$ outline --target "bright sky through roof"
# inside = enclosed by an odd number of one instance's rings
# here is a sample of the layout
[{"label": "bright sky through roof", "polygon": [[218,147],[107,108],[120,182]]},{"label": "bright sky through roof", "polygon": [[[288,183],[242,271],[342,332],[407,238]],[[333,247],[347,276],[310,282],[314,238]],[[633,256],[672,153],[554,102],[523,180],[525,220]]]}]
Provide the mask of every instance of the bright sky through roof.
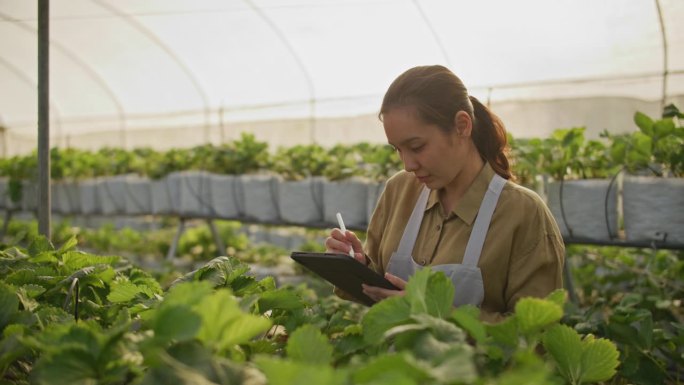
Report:
[{"label": "bright sky through roof", "polygon": [[[52,0],[51,5],[51,102],[53,118],[59,119],[64,130],[88,130],[94,127],[177,126],[199,121],[216,121],[220,112],[226,121],[315,116],[348,116],[377,111],[381,97],[391,80],[412,65],[444,63],[462,78],[473,94],[486,100],[573,98],[604,96],[659,100],[662,91],[663,49],[656,5],[652,0],[513,0],[319,0],[299,1],[277,0]],[[0,115],[6,125],[33,131],[36,117],[36,1],[0,0]],[[684,0],[660,0],[669,44],[669,95],[684,95],[684,27],[681,22],[684,12]],[[541,82],[553,85],[526,87]]]}]

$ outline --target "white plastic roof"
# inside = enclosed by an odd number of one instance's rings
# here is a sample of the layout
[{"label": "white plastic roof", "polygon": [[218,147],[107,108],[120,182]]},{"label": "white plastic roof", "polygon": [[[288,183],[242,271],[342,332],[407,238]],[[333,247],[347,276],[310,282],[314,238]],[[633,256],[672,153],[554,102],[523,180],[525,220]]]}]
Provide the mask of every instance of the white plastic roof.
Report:
[{"label": "white plastic roof", "polygon": [[[665,89],[668,102],[684,100],[684,0],[479,0],[52,0],[50,11],[50,78],[51,131],[54,144],[75,144],[78,137],[89,137],[88,146],[158,144],[166,140],[171,145],[223,140],[237,130],[269,126],[261,135],[265,138],[288,138],[280,142],[320,140],[335,133],[349,133],[355,124],[358,132],[334,140],[382,139],[382,130],[369,134],[367,124],[345,118],[375,114],[388,84],[400,73],[414,65],[445,64],[461,77],[473,94],[490,103],[516,135],[542,133],[564,125],[587,125],[593,121],[607,129],[613,123],[624,126],[636,108],[657,114],[661,105],[664,71],[668,71]],[[4,134],[5,155],[34,146],[37,127],[37,0],[0,0],[0,124],[8,128]],[[134,142],[135,132],[155,133]],[[111,138],[104,134],[108,132],[124,133]],[[620,115],[619,122],[604,116]]]}]

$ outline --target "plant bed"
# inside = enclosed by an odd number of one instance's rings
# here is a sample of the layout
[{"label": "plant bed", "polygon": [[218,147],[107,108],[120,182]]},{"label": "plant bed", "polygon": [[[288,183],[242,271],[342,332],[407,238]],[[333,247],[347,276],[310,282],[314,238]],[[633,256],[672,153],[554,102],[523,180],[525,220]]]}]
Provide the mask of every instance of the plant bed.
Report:
[{"label": "plant bed", "polygon": [[236,219],[241,217],[244,210],[243,203],[241,180],[239,177],[233,175],[211,174],[209,176],[210,192],[213,211],[216,217],[224,219]]},{"label": "plant bed", "polygon": [[146,215],[151,214],[153,210],[152,201],[152,180],[135,175],[131,175],[126,178],[125,189],[125,213],[129,215]]},{"label": "plant bed", "polygon": [[277,184],[277,192],[278,204],[281,220],[288,223],[304,225],[311,225],[323,222],[323,184],[324,180],[320,177],[309,177],[303,180],[294,181],[280,180]]},{"label": "plant bed", "polygon": [[367,209],[368,189],[368,182],[359,178],[351,178],[340,181],[328,181],[323,184],[324,221],[331,225],[337,225],[336,213],[341,213],[347,227],[354,228],[364,228],[367,224],[368,213]]},{"label": "plant bed", "polygon": [[608,179],[586,179],[549,183],[547,193],[548,205],[558,225],[562,235],[566,237],[599,240],[609,240],[617,237],[618,222],[617,199],[617,186]]},{"label": "plant bed", "polygon": [[277,179],[270,175],[241,175],[240,179],[242,187],[242,201],[244,205],[244,217],[251,220],[268,223],[272,223],[280,221],[280,215],[277,197]]},{"label": "plant bed", "polygon": [[168,175],[167,180],[174,214],[186,217],[208,217],[213,215],[210,184],[209,173],[202,171],[193,171],[174,172]]},{"label": "plant bed", "polygon": [[99,199],[99,185],[103,182],[99,179],[87,179],[79,182],[78,187],[80,191],[79,193],[80,201],[80,212],[85,215],[92,215],[101,213],[102,206]]},{"label": "plant bed", "polygon": [[100,212],[105,215],[124,214],[126,201],[125,197],[126,191],[126,175],[119,175],[117,176],[102,178],[97,186],[98,186],[98,201],[101,206]]},{"label": "plant bed", "polygon": [[81,195],[80,197],[81,190],[78,182],[70,181],[60,181],[62,182],[57,182],[52,185],[52,210],[67,215],[79,214],[81,211]]},{"label": "plant bed", "polygon": [[625,234],[626,239],[630,241],[661,241],[679,244],[684,244],[684,178],[667,178],[640,176],[626,176],[623,185],[623,206]]},{"label": "plant bed", "polygon": [[155,179],[150,181],[151,199],[151,210],[152,214],[163,215],[173,214],[175,210],[173,204],[171,197],[171,187],[169,186],[169,182],[167,178],[163,178],[161,179]]}]

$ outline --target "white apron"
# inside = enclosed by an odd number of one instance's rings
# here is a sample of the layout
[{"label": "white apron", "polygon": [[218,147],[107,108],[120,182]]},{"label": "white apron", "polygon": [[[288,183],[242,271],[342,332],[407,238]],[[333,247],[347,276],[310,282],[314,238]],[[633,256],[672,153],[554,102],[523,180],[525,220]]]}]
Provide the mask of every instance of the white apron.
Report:
[{"label": "white apron", "polygon": [[[488,187],[480,207],[470,236],[465,251],[462,264],[446,264],[430,266],[433,271],[441,271],[450,278],[455,288],[454,306],[469,304],[477,306],[481,305],[484,295],[484,289],[481,271],[478,266],[480,256],[493,213],[506,180],[497,174],[495,174]],[[388,272],[405,280],[406,280],[423,266],[416,263],[411,255],[423,217],[427,203],[430,190],[424,186],[407,224],[397,250],[392,254],[387,268]]]}]

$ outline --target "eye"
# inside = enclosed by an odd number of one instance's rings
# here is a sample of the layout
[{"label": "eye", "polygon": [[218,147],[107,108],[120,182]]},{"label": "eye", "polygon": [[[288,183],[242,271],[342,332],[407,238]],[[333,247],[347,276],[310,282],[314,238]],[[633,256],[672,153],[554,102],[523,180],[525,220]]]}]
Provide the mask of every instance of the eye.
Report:
[{"label": "eye", "polygon": [[412,152],[416,152],[416,153],[421,151],[425,146],[425,144],[421,144],[419,145],[413,146],[410,148]]}]

